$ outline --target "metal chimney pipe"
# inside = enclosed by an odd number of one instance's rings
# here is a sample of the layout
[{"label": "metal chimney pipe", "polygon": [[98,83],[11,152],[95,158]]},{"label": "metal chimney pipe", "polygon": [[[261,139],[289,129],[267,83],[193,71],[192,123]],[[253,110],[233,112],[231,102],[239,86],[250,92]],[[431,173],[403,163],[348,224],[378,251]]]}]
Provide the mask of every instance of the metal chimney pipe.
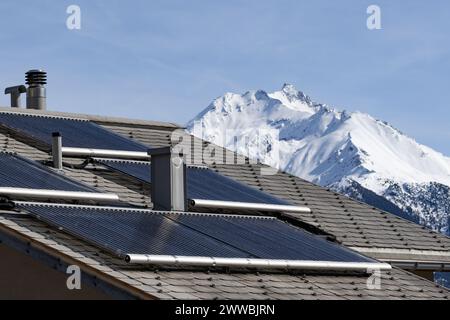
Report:
[{"label": "metal chimney pipe", "polygon": [[53,167],[56,169],[61,170],[63,169],[63,165],[62,144],[62,137],[60,133],[59,132],[56,132],[52,133],[52,149]]},{"label": "metal chimney pipe", "polygon": [[173,154],[171,147],[166,147],[147,150],[151,158],[151,195],[154,206],[154,210],[186,211],[187,204],[186,193],[186,165],[183,157],[178,154]]},{"label": "metal chimney pipe", "polygon": [[20,108],[20,96],[21,94],[26,92],[26,87],[23,85],[19,85],[17,86],[9,87],[5,89],[5,94],[10,94],[11,98],[11,107],[14,108]]},{"label": "metal chimney pipe", "polygon": [[45,85],[47,80],[47,76],[45,71],[41,70],[31,70],[26,73],[26,84],[28,85],[27,92],[26,106],[28,110],[29,109],[46,110],[46,90]]}]

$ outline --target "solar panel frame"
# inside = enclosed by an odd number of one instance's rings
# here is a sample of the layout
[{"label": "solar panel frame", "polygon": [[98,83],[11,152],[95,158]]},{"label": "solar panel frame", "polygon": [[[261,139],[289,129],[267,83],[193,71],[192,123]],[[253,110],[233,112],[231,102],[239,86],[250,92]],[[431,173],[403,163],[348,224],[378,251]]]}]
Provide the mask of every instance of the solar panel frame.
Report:
[{"label": "solar panel frame", "polygon": [[364,263],[376,261],[283,222],[275,218],[191,213],[156,212],[149,210],[87,206],[23,203],[17,203],[17,207],[52,225],[122,258],[128,254],[202,256],[230,258],[250,258],[313,261],[348,262]]}]

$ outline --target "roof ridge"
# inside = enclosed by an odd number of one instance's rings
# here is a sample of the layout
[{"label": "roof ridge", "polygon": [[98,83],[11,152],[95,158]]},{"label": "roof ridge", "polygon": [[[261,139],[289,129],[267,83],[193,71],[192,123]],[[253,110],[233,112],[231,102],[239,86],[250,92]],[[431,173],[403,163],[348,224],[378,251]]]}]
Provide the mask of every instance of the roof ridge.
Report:
[{"label": "roof ridge", "polygon": [[131,125],[149,126],[153,126],[177,129],[183,127],[175,123],[149,120],[135,119],[121,117],[101,116],[102,115],[83,114],[57,111],[41,110],[27,109],[21,108],[15,109],[8,107],[0,107],[0,112],[29,115],[32,116],[40,116],[68,118],[72,119],[114,124]]}]

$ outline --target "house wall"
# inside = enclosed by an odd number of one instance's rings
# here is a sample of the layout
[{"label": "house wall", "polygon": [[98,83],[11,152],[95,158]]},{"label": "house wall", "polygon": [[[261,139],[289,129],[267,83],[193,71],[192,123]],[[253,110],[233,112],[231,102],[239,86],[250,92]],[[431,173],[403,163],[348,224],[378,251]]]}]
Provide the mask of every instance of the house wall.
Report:
[{"label": "house wall", "polygon": [[98,289],[82,282],[81,285],[81,290],[69,290],[66,285],[68,275],[53,269],[29,256],[4,245],[0,243],[0,299],[90,299],[110,299],[110,297]]}]

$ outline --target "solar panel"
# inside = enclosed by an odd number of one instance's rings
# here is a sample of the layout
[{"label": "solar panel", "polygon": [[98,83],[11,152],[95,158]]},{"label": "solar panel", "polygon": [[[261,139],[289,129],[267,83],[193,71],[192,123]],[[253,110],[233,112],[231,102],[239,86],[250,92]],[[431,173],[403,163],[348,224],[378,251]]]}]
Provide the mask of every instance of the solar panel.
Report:
[{"label": "solar panel", "polygon": [[63,138],[63,147],[69,147],[89,148],[147,152],[148,147],[135,141],[126,138],[112,132],[94,123],[87,120],[77,119],[16,113],[0,112],[0,125],[11,130],[18,132],[28,137],[43,143],[50,147],[51,145],[53,132],[60,132]]},{"label": "solar panel", "polygon": [[94,158],[93,161],[100,164],[105,166],[113,170],[129,176],[137,179],[143,182],[147,183],[151,183],[151,167],[150,162],[146,161],[134,161],[122,160],[110,159]]},{"label": "solar panel", "polygon": [[242,250],[250,253],[257,258],[326,261],[357,262],[364,262],[369,261],[367,258],[356,254],[351,251],[318,237],[303,230],[290,225],[275,218],[249,217],[228,215],[229,216],[203,215],[172,214],[170,218],[184,225],[210,237],[227,243]]},{"label": "solar panel", "polygon": [[234,258],[249,258],[344,262],[376,262],[371,259],[330,242],[274,218],[186,213],[169,213],[135,209],[85,206],[27,203],[15,203],[19,208],[23,209],[42,220],[80,238],[121,257],[131,254],[195,256]]},{"label": "solar panel", "polygon": [[190,167],[187,171],[187,186],[188,198],[193,199],[218,200],[255,203],[274,204],[286,205],[290,203],[275,197],[249,186],[222,175],[209,169]]},{"label": "solar panel", "polygon": [[69,191],[92,192],[96,190],[65,177],[59,174],[47,167],[38,163],[19,156],[4,152],[0,152],[0,187],[23,188]]},{"label": "solar panel", "polygon": [[[277,198],[254,188],[219,174],[207,168],[188,167],[186,171],[187,187],[187,195],[189,199],[200,199],[229,201],[287,205],[288,202]],[[149,162],[133,161],[126,161],[106,159],[94,159],[95,161],[104,165],[116,171],[123,173],[147,183],[151,183],[151,166]]]}]

